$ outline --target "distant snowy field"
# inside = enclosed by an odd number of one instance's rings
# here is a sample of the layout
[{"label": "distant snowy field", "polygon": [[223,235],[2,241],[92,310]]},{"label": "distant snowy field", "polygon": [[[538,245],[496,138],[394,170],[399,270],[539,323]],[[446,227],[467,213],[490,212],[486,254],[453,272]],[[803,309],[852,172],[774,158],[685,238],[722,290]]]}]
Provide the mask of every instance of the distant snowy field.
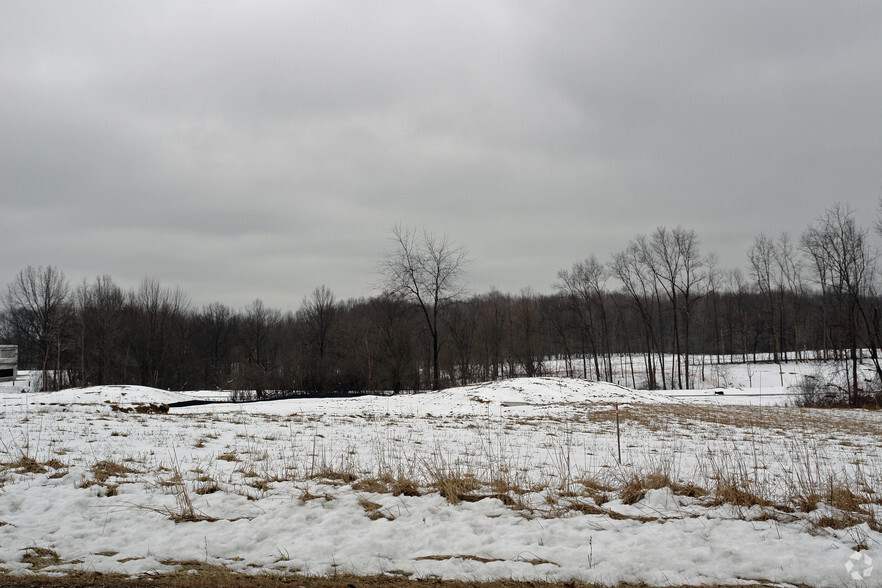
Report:
[{"label": "distant snowy field", "polygon": [[672,393],[637,391],[617,385],[562,378],[523,378],[415,395],[200,405],[173,409],[167,414],[139,413],[136,408],[178,402],[217,393],[176,393],[141,387],[112,386],[39,394],[0,390],[0,569],[26,574],[67,569],[135,574],[176,570],[187,561],[206,562],[249,573],[381,573],[474,580],[505,578],[579,580],[612,584],[627,580],[655,585],[772,582],[822,586],[882,586],[882,416],[878,412],[787,408],[788,386],[818,370],[806,364],[729,366],[712,388]]}]

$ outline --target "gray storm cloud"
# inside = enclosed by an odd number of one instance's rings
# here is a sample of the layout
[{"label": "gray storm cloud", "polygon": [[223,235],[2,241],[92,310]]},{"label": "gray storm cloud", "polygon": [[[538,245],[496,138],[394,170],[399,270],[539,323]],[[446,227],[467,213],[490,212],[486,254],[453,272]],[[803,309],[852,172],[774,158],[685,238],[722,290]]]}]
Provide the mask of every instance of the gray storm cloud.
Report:
[{"label": "gray storm cloud", "polygon": [[108,273],[126,287],[149,275],[184,288],[198,305],[216,300],[239,307],[259,296],[271,305],[290,309],[318,284],[328,284],[340,298],[373,293],[377,261],[389,246],[389,229],[398,221],[443,232],[470,250],[472,290],[550,289],[556,271],[594,252],[602,258],[659,225],[683,225],[698,231],[704,251],[716,250],[725,266],[743,265],[746,248],[758,232],[799,234],[827,205],[849,201],[868,222],[876,213],[882,155],[882,35],[882,6],[875,3],[522,2],[267,2],[35,3],[21,1],[0,5],[0,185],[6,253],[0,261],[0,281],[6,283],[25,265],[58,265],[74,280]]}]

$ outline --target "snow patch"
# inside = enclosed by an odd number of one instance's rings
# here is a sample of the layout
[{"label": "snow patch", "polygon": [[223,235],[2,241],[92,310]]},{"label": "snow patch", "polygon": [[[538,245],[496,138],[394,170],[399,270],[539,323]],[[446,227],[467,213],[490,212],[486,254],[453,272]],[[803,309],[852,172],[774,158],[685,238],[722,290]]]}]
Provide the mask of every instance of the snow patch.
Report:
[{"label": "snow patch", "polygon": [[644,404],[648,403],[675,404],[678,400],[656,392],[634,390],[613,384],[580,379],[552,377],[533,377],[502,380],[464,387],[444,390],[441,394],[464,397],[474,402],[495,403],[503,406],[573,404],[582,403],[607,405]]},{"label": "snow patch", "polygon": [[194,398],[186,393],[167,391],[144,386],[137,386],[100,386],[85,388],[72,388],[54,392],[35,393],[2,396],[4,403],[11,404],[80,405],[107,405],[130,406],[157,404],[169,404],[191,400]]}]

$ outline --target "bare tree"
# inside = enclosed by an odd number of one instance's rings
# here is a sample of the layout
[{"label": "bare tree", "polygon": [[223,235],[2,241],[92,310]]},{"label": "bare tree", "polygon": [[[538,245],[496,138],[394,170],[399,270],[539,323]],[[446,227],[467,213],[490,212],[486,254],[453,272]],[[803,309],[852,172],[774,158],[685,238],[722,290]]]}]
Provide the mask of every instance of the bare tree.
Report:
[{"label": "bare tree", "polygon": [[611,272],[622,284],[624,290],[643,327],[645,348],[645,361],[648,378],[647,386],[651,389],[658,389],[654,352],[659,351],[659,363],[662,375],[662,386],[666,387],[665,383],[663,358],[655,326],[655,301],[657,297],[656,283],[650,269],[645,262],[645,256],[639,240],[634,240],[624,250],[614,255],[609,267]]},{"label": "bare tree", "polygon": [[[789,300],[790,320],[795,358],[798,362],[802,355],[801,348],[805,348],[803,321],[803,310],[805,299],[805,288],[803,276],[803,265],[797,249],[787,233],[783,231],[776,242],[776,260],[779,270],[780,281],[782,285],[781,306],[781,330],[785,329],[784,314],[784,295],[785,289]],[[787,361],[785,348],[785,354],[784,361]]]},{"label": "bare tree", "polygon": [[458,301],[449,307],[444,323],[447,330],[450,343],[447,347],[448,353],[442,356],[442,362],[446,358],[445,364],[451,380],[464,386],[472,380],[474,370],[473,362],[476,333],[477,305],[474,300],[468,301]]},{"label": "bare tree", "polygon": [[737,347],[740,351],[740,361],[746,364],[747,356],[747,321],[745,309],[745,301],[748,295],[749,285],[740,268],[735,268],[726,273],[726,289],[730,296],[731,306],[728,310],[727,315],[730,359],[734,361],[734,351]]},{"label": "bare tree", "polygon": [[464,287],[462,282],[467,253],[463,248],[454,246],[447,236],[439,236],[424,229],[421,233],[397,224],[393,229],[394,250],[381,261],[380,268],[386,290],[396,293],[419,307],[431,338],[432,390],[440,390],[440,368],[438,360],[440,345],[440,317],[447,305],[462,295]]},{"label": "bare tree", "polygon": [[[72,319],[71,294],[70,287],[62,271],[53,266],[43,267],[29,266],[17,274],[12,283],[8,285],[6,294],[3,299],[7,320],[12,324],[12,328],[26,338],[38,350],[43,382],[43,389],[58,389],[60,385],[61,355],[65,344],[64,335]],[[49,368],[52,358],[55,364],[52,378],[49,377]]]},{"label": "bare tree", "polygon": [[172,356],[175,339],[175,329],[183,319],[189,306],[189,298],[180,287],[169,288],[164,286],[156,279],[146,277],[132,296],[132,305],[137,314],[136,327],[139,335],[136,347],[140,368],[140,380],[142,384],[158,387],[168,384],[167,377],[172,368],[171,364],[178,360]]},{"label": "bare tree", "polygon": [[256,299],[253,303],[246,308],[242,318],[241,327],[242,342],[245,348],[246,360],[245,371],[246,385],[253,386],[258,399],[264,398],[266,390],[276,385],[275,373],[274,340],[282,320],[281,312],[275,309],[267,308],[260,299]]},{"label": "bare tree", "polygon": [[748,251],[748,258],[756,285],[765,302],[766,323],[769,334],[769,342],[774,362],[780,364],[781,358],[781,344],[779,334],[779,307],[775,304],[776,292],[781,281],[779,267],[776,262],[777,257],[775,244],[772,239],[761,233],[755,239]]},{"label": "bare tree", "polygon": [[84,283],[77,291],[78,308],[81,325],[81,338],[80,364],[81,378],[99,385],[110,383],[114,360],[119,354],[118,350],[122,335],[122,319],[125,309],[125,296],[121,288],[114,283],[110,276],[98,276],[92,284]]},{"label": "bare tree", "polygon": [[[853,212],[847,205],[836,204],[828,210],[803,234],[801,242],[802,248],[814,262],[818,272],[817,277],[825,291],[832,296],[850,355],[851,379],[849,386],[849,400],[854,405],[858,404],[860,391],[858,368],[858,350],[860,336],[873,336],[871,321],[863,301],[870,292],[875,270],[875,255],[870,249],[866,230],[859,227],[853,217]],[[873,337],[865,343],[870,347],[877,373],[882,377],[882,371],[877,354],[878,341]],[[860,330],[860,322],[869,329]]]},{"label": "bare tree", "polygon": [[333,329],[335,325],[337,316],[337,308],[334,293],[323,284],[314,290],[311,296],[304,299],[301,308],[298,312],[297,318],[305,328],[306,334],[304,342],[308,348],[306,373],[309,374],[307,387],[320,392],[324,392],[328,382],[328,357],[332,342]]},{"label": "bare tree", "polygon": [[686,388],[692,388],[692,382],[690,368],[690,357],[692,349],[692,344],[690,335],[693,317],[693,311],[696,304],[705,294],[707,275],[704,269],[705,261],[699,253],[699,240],[694,230],[686,230],[678,227],[673,231],[675,242],[679,255],[682,260],[682,272],[678,286],[683,314],[685,366]]},{"label": "bare tree", "polygon": [[716,361],[719,363],[724,352],[720,321],[719,302],[721,283],[723,279],[723,272],[719,266],[719,261],[718,256],[714,253],[707,255],[707,296],[709,300],[710,311],[710,316],[705,318],[710,320],[711,337],[713,354],[716,355]]},{"label": "bare tree", "polygon": [[230,374],[232,349],[237,325],[237,320],[230,308],[219,302],[214,302],[204,308],[198,322],[199,326],[198,330],[204,347],[202,351],[207,360],[204,369],[204,384],[214,388],[220,388],[229,384],[228,378]]},{"label": "bare tree", "polygon": [[679,388],[683,388],[683,366],[681,362],[681,355],[685,350],[685,380],[686,388],[690,387],[689,359],[690,355],[690,328],[692,307],[701,294],[698,290],[705,278],[701,270],[704,263],[699,254],[698,247],[698,239],[694,231],[680,227],[670,230],[665,227],[660,227],[652,234],[647,247],[643,248],[646,263],[652,271],[670,303],[671,308],[675,358],[675,365],[672,370],[676,367],[677,383]]},{"label": "bare tree", "polygon": [[514,299],[508,316],[510,335],[508,339],[511,368],[509,373],[517,373],[516,366],[520,366],[520,370],[528,377],[541,376],[544,371],[543,360],[545,356],[541,326],[542,326],[540,301],[529,288],[524,288],[519,297]]},{"label": "bare tree", "polygon": [[[401,392],[411,383],[410,372],[412,364],[411,324],[412,308],[398,296],[388,292],[370,300],[370,329],[376,333],[378,365],[376,369],[380,372],[379,380],[382,385],[396,393]],[[367,372],[372,373],[374,368],[370,365]]]},{"label": "bare tree", "polygon": [[511,301],[509,297],[501,293],[493,287],[490,292],[481,299],[481,305],[476,323],[479,341],[486,368],[484,378],[496,381],[504,375],[504,355],[503,351],[506,344],[506,329],[507,317],[510,311]]},{"label": "bare tree", "polygon": [[[585,260],[575,263],[571,269],[559,271],[555,288],[567,296],[575,309],[591,347],[596,380],[612,381],[612,367],[610,349],[609,326],[605,301],[606,295],[606,282],[610,272],[593,254]],[[587,378],[587,369],[585,369],[583,353],[583,375]],[[601,371],[601,360],[603,364]]]}]

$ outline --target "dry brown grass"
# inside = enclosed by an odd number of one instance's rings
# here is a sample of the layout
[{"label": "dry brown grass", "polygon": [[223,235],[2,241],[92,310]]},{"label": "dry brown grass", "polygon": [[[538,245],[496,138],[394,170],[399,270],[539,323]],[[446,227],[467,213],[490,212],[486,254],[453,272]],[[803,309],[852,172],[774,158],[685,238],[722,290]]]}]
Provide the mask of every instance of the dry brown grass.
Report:
[{"label": "dry brown grass", "polygon": [[417,497],[422,495],[419,484],[414,480],[401,476],[393,477],[389,482],[390,490],[393,496],[403,496]]},{"label": "dry brown grass", "polygon": [[248,485],[253,488],[261,492],[266,493],[272,488],[270,480],[262,479],[258,479],[251,481]]},{"label": "dry brown grass", "polygon": [[596,504],[600,505],[606,503],[611,499],[610,494],[616,490],[611,485],[601,482],[594,478],[584,476],[574,481],[574,487],[577,491],[577,495],[590,497]]},{"label": "dry brown grass", "polygon": [[205,514],[194,507],[191,500],[185,484],[181,482],[175,495],[177,507],[174,509],[167,507],[162,510],[173,522],[178,523],[207,521],[212,522],[218,519]]},{"label": "dry brown grass", "polygon": [[452,504],[458,504],[469,497],[470,493],[480,488],[483,484],[470,473],[460,474],[451,474],[450,472],[434,471],[430,471],[431,480],[430,485]]},{"label": "dry brown grass", "polygon": [[457,555],[431,555],[418,557],[414,559],[417,560],[443,561],[453,559],[457,559],[474,561],[482,563],[505,561],[504,559],[498,558],[490,558],[467,554],[459,554]]},{"label": "dry brown grass", "polygon": [[838,516],[832,515],[826,515],[819,518],[814,524],[816,527],[829,528],[836,530],[843,530],[863,523],[862,519],[849,513],[846,513]]},{"label": "dry brown grass", "polygon": [[568,501],[566,510],[577,512],[588,515],[608,515],[610,511],[599,506],[595,503],[582,501],[583,500],[573,500]]},{"label": "dry brown grass", "polygon": [[365,511],[370,520],[376,520],[383,519],[391,521],[395,520],[395,516],[381,505],[366,499],[363,497],[359,499],[359,504]]},{"label": "dry brown grass", "polygon": [[359,478],[354,472],[348,471],[341,471],[330,468],[320,468],[312,477],[316,479],[344,484],[350,484]]},{"label": "dry brown grass", "polygon": [[2,464],[7,468],[15,471],[19,473],[31,473],[35,474],[48,472],[47,468],[28,455],[23,454],[17,459],[11,462],[7,462]]},{"label": "dry brown grass", "polygon": [[643,499],[649,490],[671,487],[675,485],[671,480],[668,474],[664,472],[649,472],[647,473],[635,473],[625,479],[624,483],[619,490],[620,496],[624,504],[633,504]]},{"label": "dry brown grass", "polygon": [[219,519],[208,515],[195,508],[190,497],[186,482],[182,474],[176,455],[174,455],[172,465],[172,477],[168,480],[164,480],[162,485],[172,488],[175,496],[176,507],[141,507],[161,514],[167,517],[175,523],[197,522],[204,521],[212,522]]},{"label": "dry brown grass", "polygon": [[671,489],[674,494],[687,497],[696,498],[702,497],[708,495],[708,491],[706,489],[691,482],[683,483],[678,482],[672,485]]},{"label": "dry brown grass", "polygon": [[308,489],[303,489],[298,497],[299,500],[304,503],[312,500],[321,499],[328,501],[334,500],[334,497],[329,494],[325,493],[320,495],[311,493]]},{"label": "dry brown grass", "polygon": [[469,494],[485,485],[485,483],[478,479],[472,471],[469,463],[459,458],[452,460],[446,459],[437,448],[431,461],[423,458],[422,463],[423,470],[429,486],[433,488],[452,504],[458,504]]},{"label": "dry brown grass", "polygon": [[50,468],[57,470],[67,469],[69,467],[63,462],[62,462],[56,458],[53,458],[46,461],[43,465]]},{"label": "dry brown grass", "polygon": [[125,477],[129,474],[138,474],[142,472],[130,468],[121,464],[112,461],[105,460],[96,462],[90,469],[96,482],[103,485],[110,477]]},{"label": "dry brown grass", "polygon": [[[680,428],[690,428],[698,426],[730,427],[748,433],[785,431],[814,433],[822,431],[839,436],[847,434],[865,436],[869,439],[882,437],[882,421],[871,414],[859,411],[834,409],[823,410],[776,406],[763,407],[702,404],[676,404],[672,405],[635,405],[621,411],[622,427],[638,426],[649,431],[666,431],[674,425]],[[615,411],[597,411],[592,415],[583,416],[585,420],[603,423],[615,422]]]},{"label": "dry brown grass", "polygon": [[725,480],[718,483],[715,488],[713,494],[714,498],[711,503],[716,505],[729,504],[740,507],[744,507],[748,508],[753,506],[768,507],[774,504],[770,501],[761,497],[744,487],[748,484],[744,480],[738,481]]},{"label": "dry brown grass", "polygon": [[215,480],[211,480],[201,482],[195,489],[194,492],[198,495],[207,495],[215,493],[221,490],[220,486]]},{"label": "dry brown grass", "polygon": [[62,561],[54,550],[42,547],[32,546],[25,549],[25,553],[22,557],[22,562],[30,565],[33,570],[39,570],[51,566],[59,565]]},{"label": "dry brown grass", "polygon": [[361,478],[352,483],[352,487],[355,491],[382,494],[387,493],[395,496],[421,496],[420,485],[418,481],[401,475],[396,476],[388,475],[384,475],[379,477],[367,477]]},{"label": "dry brown grass", "polygon": [[819,504],[826,504],[832,507],[843,511],[852,512],[860,512],[867,500],[853,493],[850,489],[840,486],[831,486],[830,491],[824,494],[813,493],[807,494],[796,494],[791,498],[796,507],[803,512],[810,512],[816,509]]},{"label": "dry brown grass", "polygon": [[352,488],[357,491],[362,492],[375,493],[377,494],[389,492],[388,486],[386,482],[374,477],[366,477],[368,478],[363,478],[356,481],[352,484]]}]

